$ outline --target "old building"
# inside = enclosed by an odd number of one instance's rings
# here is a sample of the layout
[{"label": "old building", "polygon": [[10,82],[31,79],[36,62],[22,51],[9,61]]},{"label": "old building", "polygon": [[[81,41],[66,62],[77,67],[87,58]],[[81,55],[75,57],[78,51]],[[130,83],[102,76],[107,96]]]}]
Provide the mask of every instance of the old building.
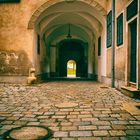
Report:
[{"label": "old building", "polygon": [[[0,0],[0,82],[22,83],[26,83],[29,75],[29,69],[35,68],[35,74],[38,80],[41,79],[45,79],[53,77],[68,77],[68,67],[75,68],[75,77],[93,78],[97,78],[97,80],[105,83],[111,85],[112,82],[115,82],[115,87],[120,88],[123,86],[132,86],[136,89],[139,89],[140,85],[140,11],[140,0],[115,0],[117,1],[109,0],[29,0]],[[70,60],[71,64],[67,64]],[[113,1],[115,6],[113,8]]]}]

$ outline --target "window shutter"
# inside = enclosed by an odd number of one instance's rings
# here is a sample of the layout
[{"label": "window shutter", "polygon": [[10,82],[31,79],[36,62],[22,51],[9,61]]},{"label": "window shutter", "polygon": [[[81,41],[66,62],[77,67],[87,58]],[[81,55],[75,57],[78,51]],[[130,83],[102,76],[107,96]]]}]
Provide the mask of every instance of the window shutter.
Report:
[{"label": "window shutter", "polygon": [[111,46],[112,42],[112,11],[110,11],[107,16],[107,48],[109,48]]},{"label": "window shutter", "polygon": [[127,22],[129,20],[137,14],[138,10],[138,0],[133,0],[127,8]]},{"label": "window shutter", "polygon": [[123,13],[122,13],[118,16],[117,21],[117,46],[124,44],[123,43]]}]

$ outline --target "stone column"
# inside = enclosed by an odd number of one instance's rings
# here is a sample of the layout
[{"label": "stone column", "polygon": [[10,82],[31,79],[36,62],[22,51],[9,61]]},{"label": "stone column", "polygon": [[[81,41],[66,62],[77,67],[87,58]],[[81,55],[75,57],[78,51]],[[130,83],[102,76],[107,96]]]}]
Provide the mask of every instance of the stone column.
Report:
[{"label": "stone column", "polygon": [[92,46],[91,43],[88,49],[88,78],[92,78],[93,76],[94,66],[95,68],[94,61],[95,63],[94,56],[95,55],[94,48],[94,43]]}]

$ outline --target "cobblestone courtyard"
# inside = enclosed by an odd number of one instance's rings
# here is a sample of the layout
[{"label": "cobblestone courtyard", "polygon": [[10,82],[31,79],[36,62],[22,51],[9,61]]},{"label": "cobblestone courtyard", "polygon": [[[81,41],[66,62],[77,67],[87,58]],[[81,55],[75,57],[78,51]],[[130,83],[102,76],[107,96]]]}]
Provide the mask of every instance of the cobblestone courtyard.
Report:
[{"label": "cobblestone courtyard", "polygon": [[124,95],[115,89],[108,87],[96,82],[74,81],[65,81],[61,82],[51,82],[39,84],[31,86],[0,84],[0,133],[1,135],[9,129],[21,126],[28,125],[33,125],[49,127],[53,132],[52,140],[114,140],[140,140],[140,114],[133,115],[128,112],[123,108],[123,104],[128,103],[140,103],[140,101],[129,98]]}]

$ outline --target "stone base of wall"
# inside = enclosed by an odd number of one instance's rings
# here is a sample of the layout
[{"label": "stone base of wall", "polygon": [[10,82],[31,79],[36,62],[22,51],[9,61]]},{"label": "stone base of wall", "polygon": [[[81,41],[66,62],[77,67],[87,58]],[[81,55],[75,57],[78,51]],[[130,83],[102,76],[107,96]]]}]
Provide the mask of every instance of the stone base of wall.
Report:
[{"label": "stone base of wall", "polygon": [[18,84],[27,84],[27,76],[0,76],[0,83],[5,83]]},{"label": "stone base of wall", "polygon": [[[101,76],[101,82],[107,84],[105,85],[111,86],[111,78],[103,76]],[[125,81],[116,79],[115,82],[115,86],[117,89],[121,89],[122,88],[120,87],[125,85]]]},{"label": "stone base of wall", "polygon": [[50,78],[50,73],[44,73],[42,74],[38,74],[37,77],[37,81],[39,82],[43,80],[47,80],[45,79]]},{"label": "stone base of wall", "polygon": [[58,74],[55,72],[50,72],[50,77],[58,77]]},{"label": "stone base of wall", "polygon": [[88,78],[90,78],[96,80],[97,80],[97,78],[98,76],[94,74],[88,73]]}]

